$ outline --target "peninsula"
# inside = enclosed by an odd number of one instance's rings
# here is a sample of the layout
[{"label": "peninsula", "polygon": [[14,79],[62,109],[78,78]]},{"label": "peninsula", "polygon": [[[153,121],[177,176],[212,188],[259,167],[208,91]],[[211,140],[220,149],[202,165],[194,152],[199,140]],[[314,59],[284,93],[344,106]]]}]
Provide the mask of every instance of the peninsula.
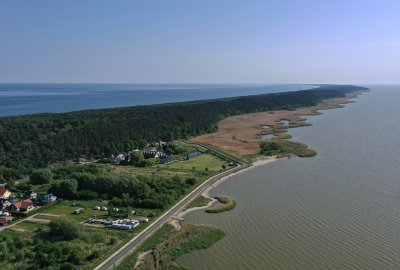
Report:
[{"label": "peninsula", "polygon": [[[82,111],[56,114],[43,114],[0,118],[0,177],[8,196],[4,201],[2,211],[9,216],[1,233],[2,241],[11,246],[25,240],[20,253],[12,255],[8,249],[3,252],[10,254],[4,261],[7,270],[15,263],[22,269],[34,261],[40,267],[53,266],[88,269],[100,264],[99,269],[107,269],[115,263],[119,263],[172,217],[183,209],[200,194],[231,174],[248,167],[261,154],[280,157],[291,155],[310,156],[312,152],[306,146],[288,140],[287,128],[306,125],[302,115],[316,114],[318,110],[338,107],[367,88],[347,85],[322,85],[315,89],[282,93],[146,106]],[[193,232],[193,242],[181,242],[187,246],[185,253],[195,248],[205,248],[222,237],[223,233],[213,228],[198,228],[194,226],[183,229],[188,233]],[[235,204],[234,198],[218,197],[225,207],[210,208],[211,213],[232,209]],[[152,241],[159,243],[172,240],[163,236],[163,242],[156,234]],[[55,256],[66,245],[68,250],[65,256]],[[163,258],[172,265],[176,254]],[[206,232],[216,233],[212,239],[204,239]],[[49,246],[49,257],[40,257]],[[35,254],[16,261],[23,254]],[[159,245],[149,245],[156,249],[165,248]],[[262,139],[263,135],[273,135],[268,139]],[[180,233],[173,237],[181,239]],[[24,200],[19,202],[19,193]],[[84,252],[77,252],[84,246]]]}]

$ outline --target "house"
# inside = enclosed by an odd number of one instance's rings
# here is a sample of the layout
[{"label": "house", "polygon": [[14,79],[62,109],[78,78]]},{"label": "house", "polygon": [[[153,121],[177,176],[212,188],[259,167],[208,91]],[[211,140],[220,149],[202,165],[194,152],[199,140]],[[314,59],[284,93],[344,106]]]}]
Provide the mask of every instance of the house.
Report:
[{"label": "house", "polygon": [[9,190],[5,188],[1,188],[0,191],[0,199],[7,199],[11,196],[11,192]]},{"label": "house", "polygon": [[12,217],[8,216],[1,216],[0,219],[0,226],[4,226],[8,223],[12,221]]},{"label": "house", "polygon": [[109,159],[111,163],[118,165],[120,162],[125,160],[125,155],[123,154],[112,154]]},{"label": "house", "polygon": [[26,191],[23,195],[23,198],[28,199],[37,199],[37,194],[38,196],[37,192],[30,191]]},{"label": "house", "polygon": [[174,160],[170,157],[166,156],[167,157],[160,158],[160,164],[166,164],[171,162]]},{"label": "house", "polygon": [[142,152],[144,153],[143,154],[144,158],[155,158],[159,157],[159,155],[160,153],[155,150],[146,150]]},{"label": "house", "polygon": [[10,206],[11,206],[11,202],[9,200],[5,199],[0,199],[0,210],[2,210]]},{"label": "house", "polygon": [[42,203],[51,203],[57,200],[57,197],[52,194],[46,194],[46,196],[45,194],[41,200]]},{"label": "house", "polygon": [[35,209],[36,207],[36,205],[29,199],[27,199],[20,202],[14,203],[11,207],[14,212],[28,212]]}]

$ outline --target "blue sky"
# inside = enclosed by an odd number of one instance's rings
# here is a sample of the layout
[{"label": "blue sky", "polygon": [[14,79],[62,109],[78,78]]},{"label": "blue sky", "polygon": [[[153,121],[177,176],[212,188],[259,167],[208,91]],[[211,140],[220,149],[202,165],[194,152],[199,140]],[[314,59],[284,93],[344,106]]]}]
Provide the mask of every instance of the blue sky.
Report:
[{"label": "blue sky", "polygon": [[141,1],[61,0],[0,0],[0,82],[139,82],[158,83],[163,82],[186,83],[400,83],[400,1],[365,1],[278,0],[274,1],[230,0],[145,0]]}]

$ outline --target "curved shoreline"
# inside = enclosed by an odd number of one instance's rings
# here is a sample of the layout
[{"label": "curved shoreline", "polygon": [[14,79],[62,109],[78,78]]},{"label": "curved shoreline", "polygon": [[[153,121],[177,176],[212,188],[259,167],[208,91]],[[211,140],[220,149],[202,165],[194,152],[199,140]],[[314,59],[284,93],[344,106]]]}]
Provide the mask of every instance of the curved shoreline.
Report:
[{"label": "curved shoreline", "polygon": [[191,212],[199,210],[208,208],[218,200],[210,196],[211,190],[218,186],[218,185],[231,178],[242,173],[255,168],[280,160],[287,159],[288,157],[281,158],[273,157],[262,157],[262,156],[257,159],[249,166],[241,170],[228,175],[222,177],[211,185],[205,190],[201,194],[200,196],[203,196],[211,200],[207,205],[203,206],[195,207],[187,209],[181,211],[169,222],[175,229],[180,230],[183,226],[181,222],[184,220],[184,216]]}]

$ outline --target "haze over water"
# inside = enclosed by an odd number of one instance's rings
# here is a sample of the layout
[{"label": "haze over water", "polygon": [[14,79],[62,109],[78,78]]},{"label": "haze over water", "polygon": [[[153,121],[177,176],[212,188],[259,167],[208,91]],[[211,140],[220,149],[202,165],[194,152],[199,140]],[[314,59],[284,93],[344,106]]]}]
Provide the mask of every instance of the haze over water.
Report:
[{"label": "haze over water", "polygon": [[319,153],[315,158],[293,158],[283,160],[253,169],[233,177],[214,189],[212,195],[222,194],[231,195],[237,200],[237,207],[232,211],[220,214],[207,214],[202,211],[195,211],[185,217],[185,223],[211,224],[224,230],[227,236],[206,250],[195,251],[179,258],[178,262],[189,269],[365,269],[400,269],[400,168],[399,164],[400,142],[400,86],[371,86],[372,91],[364,94],[353,104],[349,104],[346,108],[323,111],[324,115],[308,117],[308,121],[314,125],[290,130],[294,140],[306,143]]}]

